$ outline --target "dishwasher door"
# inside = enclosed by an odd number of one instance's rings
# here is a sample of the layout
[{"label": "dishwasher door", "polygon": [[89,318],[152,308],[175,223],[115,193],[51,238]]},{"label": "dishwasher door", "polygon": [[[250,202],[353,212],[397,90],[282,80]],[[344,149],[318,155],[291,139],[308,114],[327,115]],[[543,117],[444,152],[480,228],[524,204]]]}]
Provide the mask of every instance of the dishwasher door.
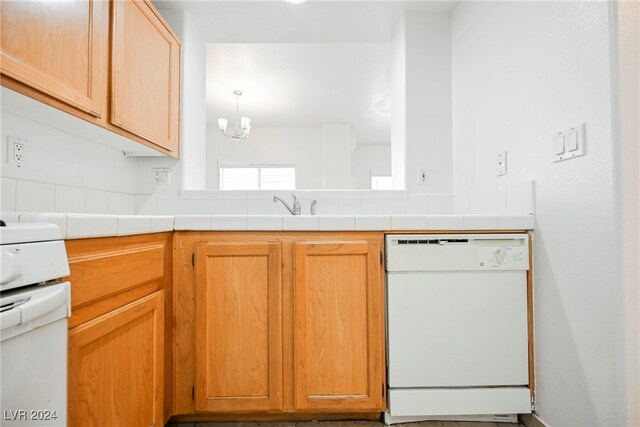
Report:
[{"label": "dishwasher door", "polygon": [[431,387],[464,387],[524,385],[528,384],[528,346],[527,321],[526,271],[472,271],[438,272],[388,274],[388,379],[390,388]]}]

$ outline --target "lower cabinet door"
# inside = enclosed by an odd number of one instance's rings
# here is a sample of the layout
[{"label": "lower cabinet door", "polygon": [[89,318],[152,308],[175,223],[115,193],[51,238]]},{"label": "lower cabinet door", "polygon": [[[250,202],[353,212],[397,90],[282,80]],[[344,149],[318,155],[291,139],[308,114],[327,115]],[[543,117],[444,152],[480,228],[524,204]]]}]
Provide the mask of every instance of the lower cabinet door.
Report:
[{"label": "lower cabinet door", "polygon": [[69,381],[68,386],[69,408],[69,426],[152,426],[159,427],[163,425],[163,394],[164,291],[159,291],[79,326],[69,331]]},{"label": "lower cabinet door", "polygon": [[270,242],[248,243],[244,242],[226,243],[196,244],[195,264],[196,310],[195,334],[196,346],[195,404],[197,411],[232,412],[263,411],[279,411],[282,406],[282,341],[281,244]]},{"label": "lower cabinet door", "polygon": [[297,410],[342,412],[351,411],[375,411],[384,409],[384,378],[383,355],[384,348],[383,297],[380,260],[380,246],[378,242],[356,241],[316,242],[295,242],[294,327],[295,404]]}]

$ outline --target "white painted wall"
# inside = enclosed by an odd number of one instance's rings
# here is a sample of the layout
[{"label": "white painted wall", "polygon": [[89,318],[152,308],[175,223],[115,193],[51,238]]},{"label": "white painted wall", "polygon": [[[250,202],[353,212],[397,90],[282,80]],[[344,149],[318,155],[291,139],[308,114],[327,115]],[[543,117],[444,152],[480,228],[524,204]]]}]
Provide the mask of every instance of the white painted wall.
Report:
[{"label": "white painted wall", "polygon": [[[452,153],[451,34],[451,15],[447,12],[405,13],[405,74],[406,119],[405,185],[408,192],[425,193],[441,193],[452,192]],[[418,168],[426,168],[427,178],[425,186],[418,182]]]},{"label": "white painted wall", "polygon": [[387,176],[391,175],[391,145],[368,144],[370,145],[358,144],[354,150],[351,159],[351,169],[355,182],[355,189],[371,189],[370,175]]},{"label": "white painted wall", "polygon": [[[407,12],[396,26],[391,43],[391,75],[390,84],[392,97],[391,126],[391,142],[392,172],[394,188],[405,188],[411,192],[450,193],[453,187],[452,164],[451,33],[450,23],[451,17],[448,12]],[[426,184],[421,184],[418,178],[420,169],[426,170]]]},{"label": "white painted wall", "polygon": [[[160,10],[161,15],[165,18],[182,42],[181,97],[181,132],[180,169],[175,171],[175,180],[181,179],[181,188],[199,190],[205,188],[206,115],[206,45],[202,34],[189,14],[179,10]],[[142,161],[139,166],[148,170],[144,172],[139,172],[139,175],[148,175],[151,162],[147,161]]]},{"label": "white painted wall", "polygon": [[406,151],[406,93],[405,89],[406,85],[406,33],[404,16],[402,16],[394,29],[391,42],[390,86],[391,96],[391,122],[390,127],[391,149],[391,166],[393,185],[395,189],[405,189]]},{"label": "white painted wall", "polygon": [[[615,139],[612,103],[612,5],[606,2],[464,2],[455,7],[452,20],[454,179],[456,192],[534,179],[537,228],[534,234],[534,303],[535,307],[536,407],[542,420],[553,426],[600,426],[631,425],[627,409],[631,399],[626,382],[631,379],[626,364],[630,349],[638,347],[637,337],[627,334],[621,255],[621,229],[616,224],[620,207],[614,157],[619,141]],[[586,122],[587,156],[559,163],[552,163],[552,133]],[[508,149],[508,174],[503,178],[494,176],[494,159],[497,151]]]},{"label": "white painted wall", "polygon": [[322,125],[322,167],[323,189],[353,189],[355,186],[355,182],[351,172],[351,156],[356,143],[355,134],[351,125],[343,124],[336,125]]},{"label": "white painted wall", "polygon": [[323,127],[275,128],[252,128],[250,138],[242,141],[236,142],[227,137],[222,135],[216,127],[209,127],[207,134],[206,164],[207,168],[207,189],[219,189],[218,168],[220,164],[274,164],[295,165],[297,169],[297,189],[321,189],[323,185]]},{"label": "white painted wall", "polygon": [[[110,213],[125,214],[134,213],[134,195],[136,188],[136,160],[123,155],[122,148],[135,148],[139,144],[123,142],[124,138],[89,124],[81,120],[3,88],[0,115],[1,123],[1,167],[2,185],[0,189],[3,211],[61,212],[88,213]],[[14,136],[26,140],[25,158],[23,166],[19,168],[7,162],[7,136]]]}]

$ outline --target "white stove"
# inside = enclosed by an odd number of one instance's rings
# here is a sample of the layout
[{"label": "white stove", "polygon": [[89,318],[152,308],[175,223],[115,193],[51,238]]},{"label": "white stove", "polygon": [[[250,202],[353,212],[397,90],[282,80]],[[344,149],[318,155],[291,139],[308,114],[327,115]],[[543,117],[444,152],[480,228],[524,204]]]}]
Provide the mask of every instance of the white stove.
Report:
[{"label": "white stove", "polygon": [[51,224],[9,224],[0,228],[1,263],[0,268],[0,366],[2,379],[0,394],[0,424],[4,426],[60,426],[67,424],[67,320],[70,315],[70,283],[58,280],[69,275],[69,269],[65,246],[58,227]]}]

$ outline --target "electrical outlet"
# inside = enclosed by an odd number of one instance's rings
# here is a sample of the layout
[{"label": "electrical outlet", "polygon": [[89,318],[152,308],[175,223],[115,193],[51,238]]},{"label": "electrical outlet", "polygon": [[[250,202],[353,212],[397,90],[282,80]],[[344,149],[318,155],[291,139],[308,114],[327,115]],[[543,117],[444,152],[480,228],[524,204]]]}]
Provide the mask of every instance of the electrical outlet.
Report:
[{"label": "electrical outlet", "polygon": [[17,137],[11,136],[7,136],[7,148],[8,152],[7,159],[7,163],[15,165],[17,167],[22,167],[26,159],[26,140]]},{"label": "electrical outlet", "polygon": [[169,168],[154,168],[152,169],[153,173],[153,182],[157,184],[167,185],[170,184],[171,178],[171,174]]},{"label": "electrical outlet", "polygon": [[419,168],[418,171],[418,183],[421,185],[425,185],[426,183],[426,169],[422,168]]},{"label": "electrical outlet", "polygon": [[501,176],[506,175],[507,171],[507,151],[503,151],[503,152],[498,153],[496,161],[496,176]]}]

